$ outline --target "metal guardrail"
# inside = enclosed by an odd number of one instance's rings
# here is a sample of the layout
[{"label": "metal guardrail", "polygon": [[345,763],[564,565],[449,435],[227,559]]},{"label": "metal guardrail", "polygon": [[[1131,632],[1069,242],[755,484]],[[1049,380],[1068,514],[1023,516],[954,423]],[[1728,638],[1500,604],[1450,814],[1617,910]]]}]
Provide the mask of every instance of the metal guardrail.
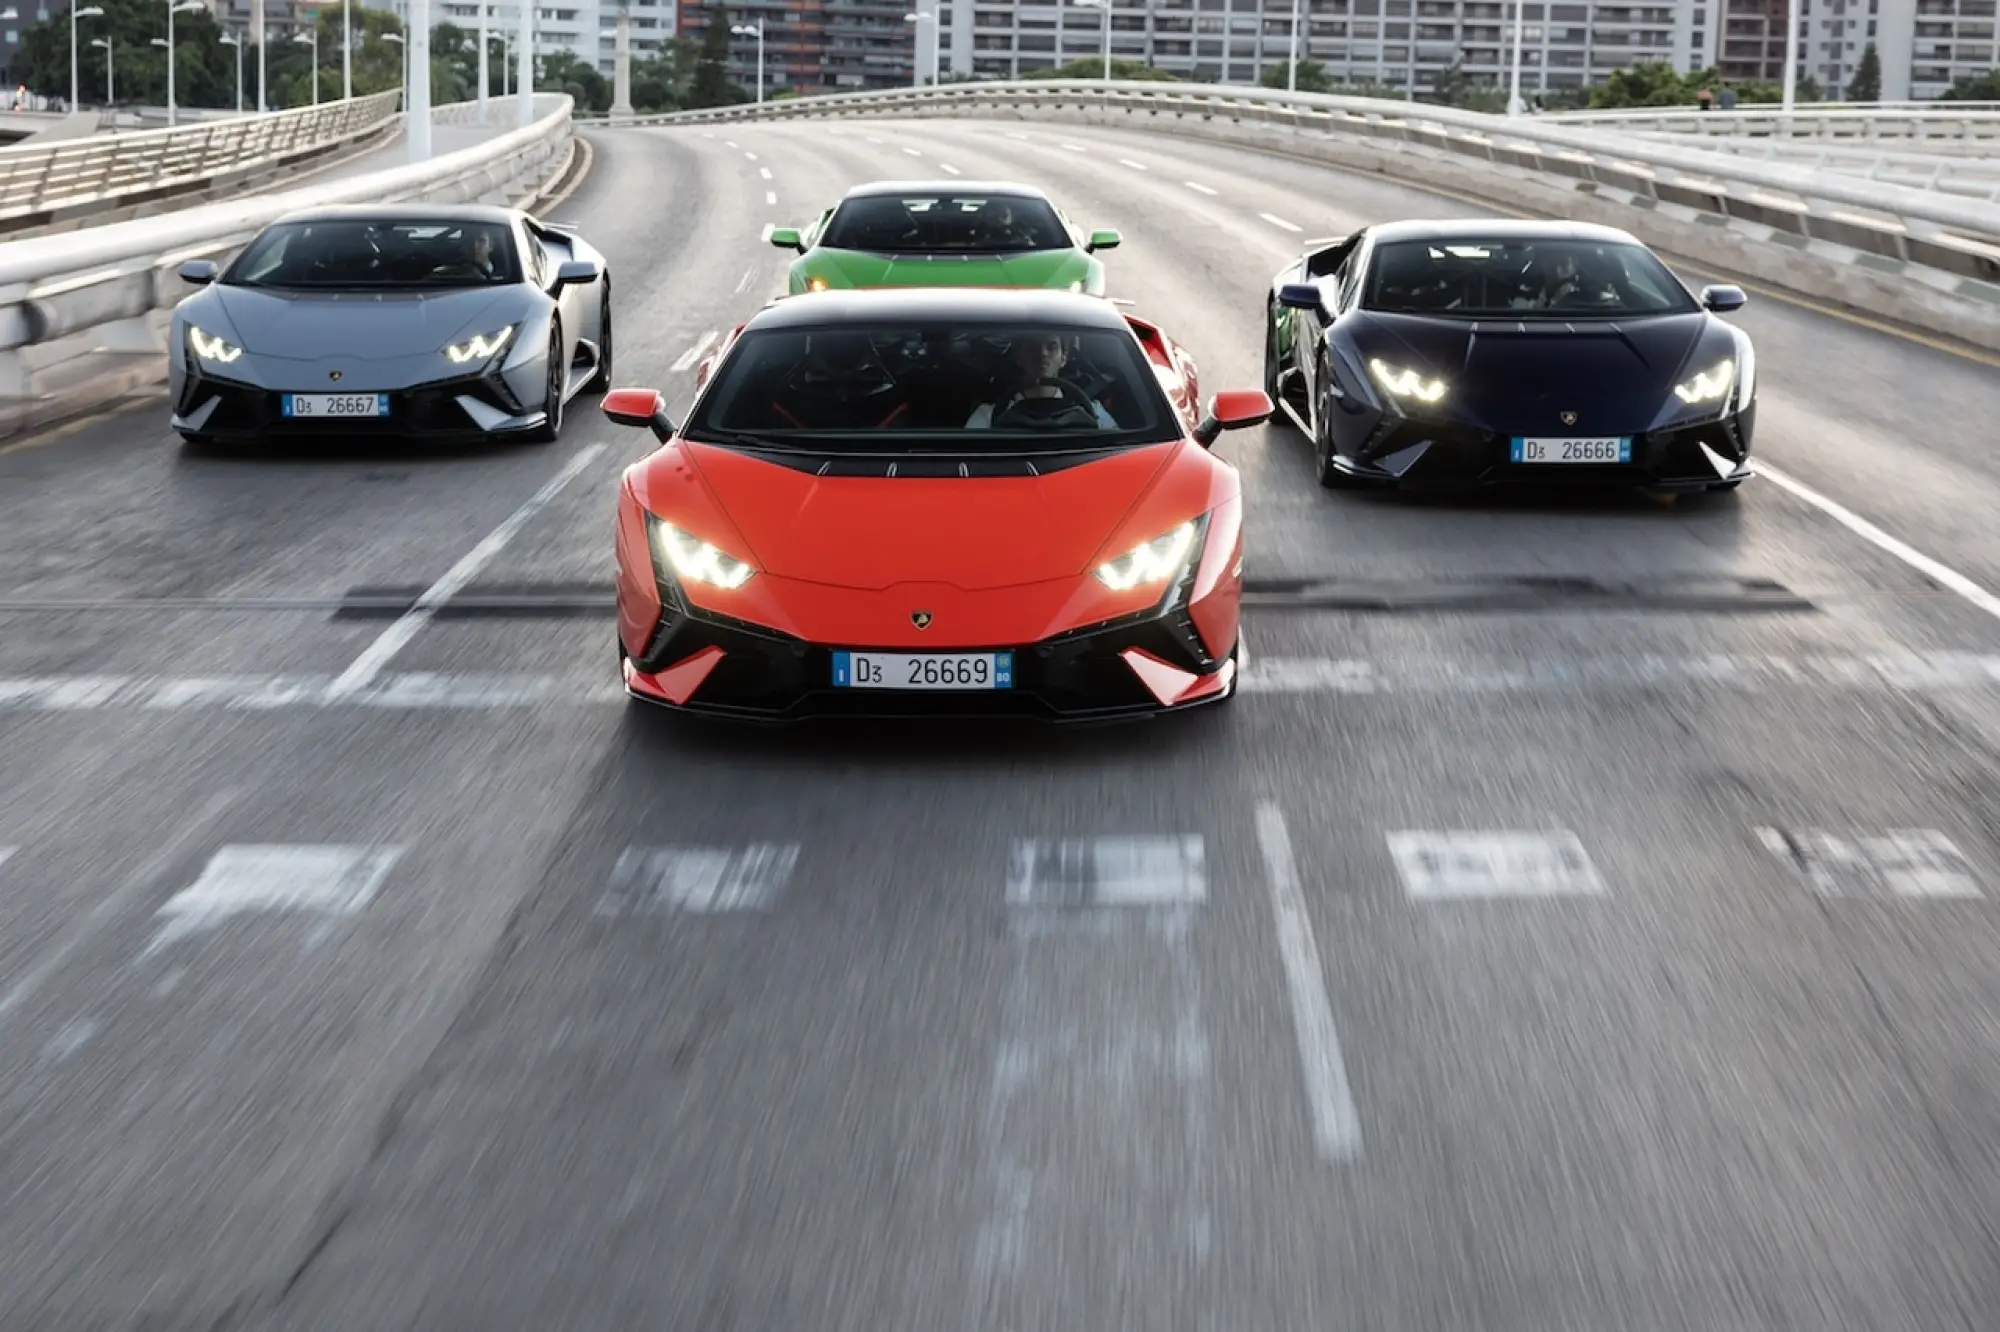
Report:
[{"label": "metal guardrail", "polygon": [[247,115],[174,128],[93,135],[46,144],[22,144],[0,148],[0,233],[48,224],[66,214],[134,204],[186,191],[230,172],[277,165],[319,153],[390,125],[399,114],[401,92],[389,92],[266,115]]},{"label": "metal guardrail", "polygon": [[1759,162],[1716,151],[1540,117],[1509,117],[1418,103],[1229,86],[1158,82],[1019,80],[949,84],[930,88],[826,95],[630,118],[618,123],[666,125],[853,115],[889,116],[1084,111],[1153,122],[1192,118],[1261,124],[1319,138],[1350,138],[1411,156],[1480,161],[1639,201],[1642,208],[1673,204],[1722,222],[1743,221],[1803,240],[1829,242],[1893,261],[1989,282],[2000,279],[2000,205],[1787,162]]},{"label": "metal guardrail", "polygon": [[514,202],[534,194],[570,161],[573,100],[567,95],[541,94],[536,97],[537,120],[483,143],[435,159],[330,183],[259,195],[66,234],[37,236],[0,245],[0,430],[31,424],[43,399],[78,386],[108,384],[105,375],[122,361],[139,382],[164,375],[166,315],[190,291],[176,270],[192,257],[225,260],[276,218],[296,209],[331,204],[425,200],[444,202]]},{"label": "metal guardrail", "polygon": [[1604,126],[1626,131],[1649,131],[1714,138],[1753,137],[1789,139],[1921,142],[1935,150],[1955,144],[1970,145],[1983,152],[2000,147],[2000,102],[1904,102],[1878,104],[1830,104],[1796,105],[1789,114],[1781,106],[1761,104],[1707,113],[1691,107],[1643,107],[1549,113],[1543,120],[1562,124]]}]

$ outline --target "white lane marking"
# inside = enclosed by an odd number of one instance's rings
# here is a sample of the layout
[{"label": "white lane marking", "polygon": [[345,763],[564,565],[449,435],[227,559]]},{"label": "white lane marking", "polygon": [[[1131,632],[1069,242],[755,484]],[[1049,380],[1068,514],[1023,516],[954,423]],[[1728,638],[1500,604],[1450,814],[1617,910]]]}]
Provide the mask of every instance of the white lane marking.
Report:
[{"label": "white lane marking", "polygon": [[[691,368],[720,334],[715,330],[709,330],[694,344],[685,350],[670,367],[670,373],[682,373]],[[742,290],[741,283],[737,290]]]},{"label": "white lane marking", "polygon": [[0,845],[0,865],[4,865],[6,861],[14,855],[19,848],[11,845]]},{"label": "white lane marking", "polygon": [[745,290],[754,277],[755,269],[747,269],[735,288],[736,293],[740,293]]},{"label": "white lane marking", "polygon": [[957,176],[961,175],[960,169],[950,164],[940,164],[943,171],[953,176]]},{"label": "white lane marking", "polygon": [[907,146],[902,149],[906,154],[918,157],[922,156],[921,150]]},{"label": "white lane marking", "polygon": [[67,1023],[42,1049],[42,1058],[49,1062],[61,1062],[77,1052],[99,1031],[99,1025],[95,1020],[83,1019]]},{"label": "white lane marking", "polygon": [[882,144],[883,140],[876,136],[867,136],[867,142],[874,144]]},{"label": "white lane marking", "polygon": [[1119,162],[1129,168],[1140,171],[1146,171],[1150,169],[1143,163],[1130,159],[1120,158]]},{"label": "white lane marking", "polygon": [[1408,831],[1388,833],[1389,849],[1408,896],[1419,900],[1602,894],[1605,890],[1578,836],[1565,829],[1558,832],[1456,832]]},{"label": "white lane marking", "polygon": [[727,146],[733,149],[739,146],[735,140],[731,139],[723,140]]},{"label": "white lane marking", "polygon": [[776,228],[775,222],[767,222],[762,227],[760,233],[760,243],[769,243],[771,234]]},{"label": "white lane marking", "polygon": [[777,202],[777,194],[773,191],[767,191],[765,195],[767,206],[774,206]]},{"label": "white lane marking", "polygon": [[1890,555],[1914,568],[1991,616],[2000,618],[2000,597],[1967,577],[1910,546],[1811,487],[1759,460],[1756,471],[1763,477],[1817,508],[1835,521]]},{"label": "white lane marking", "polygon": [[1067,150],[1080,153],[1088,152],[1084,146],[1067,142],[1063,142],[1060,146]]},{"label": "white lane marking", "polygon": [[1006,899],[1011,906],[1062,907],[1163,905],[1205,901],[1206,894],[1204,840],[1198,835],[1179,836],[1109,836],[1086,839],[1016,840],[1010,852]]},{"label": "white lane marking", "polygon": [[769,180],[773,179],[771,170],[767,167],[760,167],[759,170],[761,179]]},{"label": "white lane marking", "polygon": [[195,882],[172,897],[156,914],[167,920],[145,952],[149,954],[189,935],[219,926],[237,915],[264,911],[309,913],[322,916],[352,916],[366,907],[403,853],[403,847],[317,845],[242,844],[224,846],[211,858]]},{"label": "white lane marking", "polygon": [[622,853],[613,871],[610,889],[595,911],[600,915],[621,916],[672,911],[703,913],[770,910],[794,871],[800,852],[799,844],[756,844],[741,848],[705,847],[630,847]]},{"label": "white lane marking", "polygon": [[1287,220],[1267,212],[1257,214],[1260,218],[1280,228],[1293,232],[1303,231],[1302,227]]},{"label": "white lane marking", "polygon": [[1324,981],[1322,965],[1304,900],[1285,821],[1277,803],[1265,799],[1257,804],[1256,824],[1273,907],[1277,940],[1291,999],[1305,1087],[1313,1120],[1318,1151],[1325,1160],[1352,1160],[1362,1151],[1359,1117],[1352,1095]]},{"label": "white lane marking", "polygon": [[759,160],[757,154],[753,152],[746,151],[745,154],[746,159],[753,162]]},{"label": "white lane marking", "polygon": [[1218,194],[1217,190],[1195,181],[1184,181],[1184,186],[1206,195],[1213,196]]},{"label": "white lane marking", "polygon": [[420,596],[410,610],[393,623],[328,687],[330,698],[339,699],[369,685],[387,664],[420,633],[439,607],[469,584],[537,514],[605,451],[604,444],[592,444],[579,451],[556,475],[471,550]]},{"label": "white lane marking", "polygon": [[1831,897],[1923,897],[1976,898],[1984,896],[1968,860],[1946,834],[1934,829],[1893,829],[1879,835],[1838,835],[1818,829],[1791,831],[1759,826],[1756,833],[1768,850],[1801,870],[1818,894]]},{"label": "white lane marking", "polygon": [[87,914],[68,928],[62,940],[48,951],[0,996],[0,1018],[4,1018],[42,986],[99,927],[129,907],[175,865],[188,848],[207,835],[210,827],[235,801],[239,793],[232,789],[218,792],[178,826],[114,891],[101,897]]}]

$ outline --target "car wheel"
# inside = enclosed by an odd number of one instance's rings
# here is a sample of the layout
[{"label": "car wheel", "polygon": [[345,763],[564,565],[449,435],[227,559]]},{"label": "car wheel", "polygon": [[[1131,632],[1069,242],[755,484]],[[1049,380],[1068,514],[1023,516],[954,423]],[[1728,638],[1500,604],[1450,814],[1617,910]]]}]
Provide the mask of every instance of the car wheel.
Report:
[{"label": "car wheel", "polygon": [[545,423],[535,431],[534,440],[539,443],[553,443],[559,439],[564,415],[564,390],[567,385],[567,365],[562,353],[563,339],[559,325],[552,331],[548,354],[548,365],[545,389]]},{"label": "car wheel", "polygon": [[1365,484],[1335,466],[1336,451],[1329,426],[1332,410],[1328,387],[1331,382],[1327,365],[1322,357],[1317,370],[1318,400],[1311,418],[1316,468],[1320,484],[1327,489],[1355,489]]},{"label": "car wheel", "polygon": [[598,365],[593,377],[586,386],[586,392],[605,392],[611,389],[614,370],[613,349],[613,328],[610,286],[607,279],[602,292],[598,347]]},{"label": "car wheel", "polygon": [[1264,391],[1272,400],[1274,406],[1278,403],[1280,368],[1276,344],[1276,306],[1267,302],[1264,359]]}]

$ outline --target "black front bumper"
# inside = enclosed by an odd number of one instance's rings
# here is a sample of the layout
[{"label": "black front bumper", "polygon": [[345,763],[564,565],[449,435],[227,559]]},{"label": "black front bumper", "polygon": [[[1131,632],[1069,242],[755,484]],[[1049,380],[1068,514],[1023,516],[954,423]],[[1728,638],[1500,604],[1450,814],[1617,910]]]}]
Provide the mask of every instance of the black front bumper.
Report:
[{"label": "black front bumper", "polygon": [[327,440],[386,439],[442,444],[476,442],[533,430],[540,419],[494,431],[482,428],[456,400],[466,395],[512,417],[528,413],[498,374],[479,374],[389,391],[388,417],[300,419],[284,415],[282,399],[290,392],[340,392],[339,386],[276,390],[190,371],[173,408],[177,417],[188,418],[212,397],[220,400],[198,427],[179,427],[192,438],[244,444],[268,440]]},{"label": "black front bumper", "polygon": [[[654,674],[713,646],[725,654],[685,703],[675,704],[640,690],[627,691],[636,699],[681,711],[768,721],[820,718],[1021,718],[1073,722],[1144,717],[1223,700],[1229,691],[1169,708],[1155,698],[1119,654],[1135,647],[1182,670],[1207,676],[1225,668],[1227,661],[1210,656],[1182,604],[1164,613],[1149,610],[1025,645],[1004,644],[946,649],[950,651],[1011,651],[1014,663],[1012,688],[962,692],[900,691],[834,687],[833,655],[836,650],[869,651],[868,644],[817,644],[743,621],[692,610],[669,592],[669,605],[636,668]],[[880,651],[912,652],[901,646]]]},{"label": "black front bumper", "polygon": [[[1460,490],[1502,486],[1608,486],[1700,491],[1724,485],[1749,475],[1755,406],[1746,411],[1701,423],[1632,435],[1631,461],[1620,464],[1515,463],[1509,459],[1511,437],[1497,432],[1387,415],[1380,417],[1354,447],[1342,450],[1335,466],[1357,480],[1418,489]],[[1736,469],[1725,476],[1710,459],[1703,446]]]}]

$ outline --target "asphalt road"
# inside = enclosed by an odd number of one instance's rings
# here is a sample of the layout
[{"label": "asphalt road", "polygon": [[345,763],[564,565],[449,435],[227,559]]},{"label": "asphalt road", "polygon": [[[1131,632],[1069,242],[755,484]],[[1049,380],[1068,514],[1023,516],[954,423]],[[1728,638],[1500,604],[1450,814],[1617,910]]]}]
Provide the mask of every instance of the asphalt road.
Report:
[{"label": "asphalt road", "polygon": [[[620,703],[605,615],[611,485],[650,440],[578,410],[560,445],[434,455],[183,458],[155,407],[0,451],[0,1325],[13,1332],[363,1329],[1078,1332],[1344,1328],[1359,1332],[1744,1332],[1988,1328],[2000,1303],[2000,622],[2000,553],[1996,367],[1756,295],[1741,319],[1760,339],[1765,477],[1728,499],[1381,499],[1318,489],[1301,436],[1278,426],[1224,437],[1247,481],[1252,581],[1331,580],[1347,601],[1274,596],[1248,614],[1252,677],[1231,709],[1126,729],[815,727],[773,734],[674,724]],[[1390,183],[1137,132],[931,122],[592,132],[596,168],[554,219],[581,221],[615,266],[621,379],[688,395],[691,354],[777,289],[786,255],[758,242],[765,224],[803,222],[855,180],[943,172],[1044,182],[1083,224],[1121,227],[1112,284],[1196,354],[1206,390],[1257,382],[1262,285],[1300,242],[1378,218],[1476,212]],[[487,610],[403,621],[355,594],[430,587],[505,523],[469,569]]]}]

